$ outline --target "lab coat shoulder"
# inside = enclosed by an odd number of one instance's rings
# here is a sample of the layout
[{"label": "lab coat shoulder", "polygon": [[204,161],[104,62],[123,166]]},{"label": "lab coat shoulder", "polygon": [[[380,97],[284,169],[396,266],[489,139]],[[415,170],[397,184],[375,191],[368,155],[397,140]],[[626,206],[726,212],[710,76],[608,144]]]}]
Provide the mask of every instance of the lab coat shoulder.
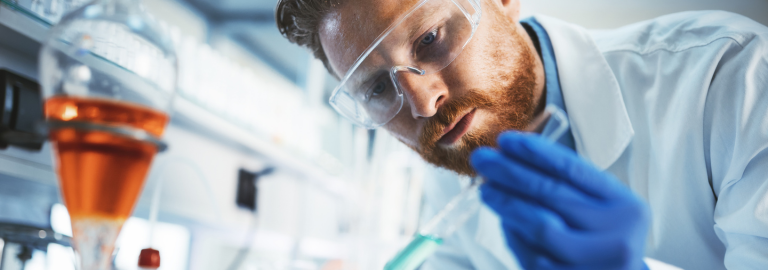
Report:
[{"label": "lab coat shoulder", "polygon": [[[544,17],[540,19],[552,38],[560,72],[563,92],[579,153],[614,174],[647,200],[653,212],[646,253],[650,257],[689,269],[761,269],[768,264],[768,141],[768,28],[742,16],[721,11],[701,11],[674,14],[612,30],[589,32],[589,39],[584,38],[585,30]],[[607,158],[623,148],[611,147],[610,142],[622,142],[627,136],[623,130],[630,130],[631,141],[618,159]]]},{"label": "lab coat shoulder", "polygon": [[593,37],[599,50],[604,53],[623,51],[639,54],[650,54],[661,50],[671,52],[679,52],[693,48],[707,46],[718,40],[729,39],[740,45],[748,44],[752,39],[766,35],[766,27],[748,18],[738,14],[722,11],[690,11],[667,15],[650,20],[636,23],[612,30],[606,31],[593,31]]},{"label": "lab coat shoulder", "polygon": [[[630,117],[639,135],[635,137],[635,144],[646,145],[650,150],[634,150],[647,153],[656,161],[663,160],[662,164],[649,161],[651,171],[664,172],[664,176],[677,175],[677,178],[664,177],[667,182],[658,183],[651,179],[641,187],[636,181],[629,184],[647,198],[658,197],[665,191],[654,190],[653,186],[672,188],[692,201],[707,202],[703,192],[689,191],[707,184],[714,202],[711,218],[716,236],[725,247],[724,266],[728,269],[759,269],[768,265],[768,28],[742,16],[726,12],[706,11],[679,13],[613,30],[594,34],[595,42],[613,71],[620,85]],[[687,211],[709,210],[707,204],[699,204],[699,208],[689,204]],[[653,210],[661,213],[674,212],[659,205]],[[663,158],[658,150],[678,149],[677,153],[668,151]],[[665,168],[664,164],[676,164],[684,169]],[[690,227],[700,229],[703,219]],[[660,200],[667,204],[673,201],[667,198]],[[677,187],[668,181],[685,184]],[[652,230],[651,235],[664,233]]]},{"label": "lab coat shoulder", "polygon": [[[702,103],[704,109],[703,118],[706,162],[712,188],[716,197],[725,188],[741,178],[747,164],[763,150],[762,145],[768,142],[763,136],[768,112],[765,108],[768,104],[768,28],[744,16],[722,11],[697,11],[672,14],[610,31],[600,31],[592,34],[597,46],[614,72],[626,97],[633,97],[632,91],[648,93],[658,88],[641,82],[651,82],[664,85],[665,95],[673,99],[678,95],[688,99],[685,103]],[[649,107],[656,105],[646,97],[642,104]],[[639,103],[634,100],[626,100],[625,104]]]},{"label": "lab coat shoulder", "polygon": [[720,59],[715,66],[704,109],[704,143],[710,181],[717,200],[714,213],[715,231],[718,237],[726,247],[725,266],[729,269],[761,269],[768,265],[768,28],[745,25],[744,39],[735,46],[725,48]]},{"label": "lab coat shoulder", "polygon": [[763,27],[765,31],[733,46],[722,48],[722,55],[713,66],[713,72],[704,107],[705,143],[707,147],[707,158],[715,195],[719,196],[722,191],[743,177],[748,165],[768,148],[768,27]]}]

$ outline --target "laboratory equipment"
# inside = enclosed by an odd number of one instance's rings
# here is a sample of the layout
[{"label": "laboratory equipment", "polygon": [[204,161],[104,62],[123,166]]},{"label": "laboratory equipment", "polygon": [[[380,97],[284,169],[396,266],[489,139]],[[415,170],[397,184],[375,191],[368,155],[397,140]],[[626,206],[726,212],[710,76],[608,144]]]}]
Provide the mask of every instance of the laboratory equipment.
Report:
[{"label": "laboratory equipment", "polygon": [[35,125],[43,119],[43,111],[40,102],[41,97],[38,83],[34,81],[17,74],[9,70],[0,69],[0,99],[4,105],[4,109],[0,113],[0,145],[0,149],[5,149],[11,145],[32,151],[40,151],[44,141],[44,137],[40,136],[36,130]]},{"label": "laboratory equipment", "polygon": [[147,248],[141,250],[139,258],[138,265],[141,269],[158,269],[160,266],[160,253],[157,249]]},{"label": "laboratory equipment", "polygon": [[[469,218],[477,212],[481,205],[478,189],[484,181],[477,177],[472,179],[470,185],[450,200],[448,204],[422,227],[418,231],[411,242],[384,266],[384,270],[410,270],[415,269],[420,265],[442,244],[444,239],[460,228]],[[565,113],[556,106],[548,105],[542,113],[535,117],[524,131],[539,134],[552,141],[557,141],[568,129],[569,124]]]},{"label": "laboratory equipment", "polygon": [[34,226],[4,223],[0,223],[0,269],[7,270],[13,270],[17,269],[21,270],[33,268],[28,265],[32,259],[45,260],[49,244],[55,244],[65,246],[69,246],[69,237],[57,233],[49,228],[42,228]]},{"label": "laboratory equipment", "polygon": [[169,121],[168,111],[176,86],[176,56],[170,43],[147,16],[142,12],[137,0],[97,0],[79,8],[64,16],[51,31],[40,53],[39,68],[49,138],[52,142],[62,196],[71,216],[73,235],[73,244],[78,256],[81,270],[109,269],[114,243],[125,220],[130,217],[144,183],[148,169],[156,153],[165,149],[165,144],[159,139]]}]

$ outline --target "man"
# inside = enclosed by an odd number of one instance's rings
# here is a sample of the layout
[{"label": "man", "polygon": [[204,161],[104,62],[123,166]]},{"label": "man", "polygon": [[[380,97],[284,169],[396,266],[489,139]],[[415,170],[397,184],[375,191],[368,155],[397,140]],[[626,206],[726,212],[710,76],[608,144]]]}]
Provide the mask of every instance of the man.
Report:
[{"label": "man", "polygon": [[[768,104],[768,28],[743,17],[723,12],[691,12],[671,15],[594,35],[579,27],[543,15],[521,20],[518,0],[280,0],[277,10],[278,28],[289,40],[310,49],[341,82],[331,98],[332,107],[354,122],[368,128],[382,127],[430,162],[464,175],[483,175],[482,199],[498,216],[480,214],[437,253],[421,267],[433,269],[499,269],[516,267],[509,250],[524,269],[654,269],[647,257],[688,269],[768,269]],[[565,110],[572,127],[557,143],[509,130],[522,130],[548,104]],[[494,239],[501,239],[504,250],[492,247]]]}]

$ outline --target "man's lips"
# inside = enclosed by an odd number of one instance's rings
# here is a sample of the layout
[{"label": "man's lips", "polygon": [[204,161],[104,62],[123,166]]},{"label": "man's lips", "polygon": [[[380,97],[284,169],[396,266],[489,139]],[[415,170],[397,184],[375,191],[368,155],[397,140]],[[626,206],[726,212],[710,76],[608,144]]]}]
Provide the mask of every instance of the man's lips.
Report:
[{"label": "man's lips", "polygon": [[459,121],[448,126],[444,129],[444,135],[438,140],[437,144],[447,145],[451,145],[457,141],[468,131],[473,119],[474,114],[477,109],[472,109],[469,113],[465,114]]}]

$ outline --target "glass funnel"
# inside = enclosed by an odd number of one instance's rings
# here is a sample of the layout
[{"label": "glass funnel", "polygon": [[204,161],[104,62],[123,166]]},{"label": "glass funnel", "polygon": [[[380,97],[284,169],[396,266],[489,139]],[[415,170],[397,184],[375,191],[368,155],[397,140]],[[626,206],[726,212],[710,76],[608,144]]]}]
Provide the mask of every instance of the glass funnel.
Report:
[{"label": "glass funnel", "polygon": [[177,64],[172,45],[139,6],[138,0],[96,0],[66,15],[52,29],[40,53],[39,68],[49,138],[52,142],[62,196],[71,216],[74,246],[79,259],[79,270],[101,270],[110,268],[114,243],[124,222],[130,215],[144,184],[145,178],[155,154],[165,148],[160,138],[169,120],[168,114],[177,83]]}]

